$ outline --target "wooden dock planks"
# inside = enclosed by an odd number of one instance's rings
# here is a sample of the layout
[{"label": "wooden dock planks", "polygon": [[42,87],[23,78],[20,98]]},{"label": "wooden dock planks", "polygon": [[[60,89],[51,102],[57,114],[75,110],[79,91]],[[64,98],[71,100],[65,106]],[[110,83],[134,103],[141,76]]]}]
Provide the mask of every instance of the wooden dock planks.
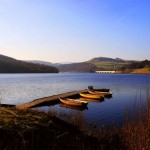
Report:
[{"label": "wooden dock planks", "polygon": [[47,97],[36,99],[30,102],[25,103],[20,105],[17,105],[16,108],[21,109],[25,109],[33,107],[40,105],[44,104],[42,103],[51,102],[59,102],[59,97],[63,98],[71,96],[74,96],[80,93],[81,92],[87,92],[87,89],[84,90],[74,91],[60,94]]}]

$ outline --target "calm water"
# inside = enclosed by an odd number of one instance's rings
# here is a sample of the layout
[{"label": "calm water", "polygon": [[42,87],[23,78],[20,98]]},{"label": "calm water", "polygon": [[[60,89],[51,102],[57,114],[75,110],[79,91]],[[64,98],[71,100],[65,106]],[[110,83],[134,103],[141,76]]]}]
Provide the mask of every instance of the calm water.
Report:
[{"label": "calm water", "polygon": [[[1,103],[14,104],[21,104],[35,99],[52,95],[66,92],[75,90],[86,89],[89,85],[93,85],[95,89],[96,88],[110,88],[113,93],[113,97],[109,99],[106,99],[102,102],[89,102],[87,110],[80,111],[88,122],[99,125],[103,123],[107,123],[110,124],[115,122],[117,124],[121,124],[124,120],[125,108],[132,108],[135,103],[141,100],[146,100],[146,90],[149,85],[150,81],[150,75],[118,74],[103,74],[87,73],[79,74],[61,73],[58,74],[0,74],[0,99]],[[69,114],[73,114],[79,112],[78,110],[74,110],[69,108],[60,107],[58,104],[54,106],[46,106],[39,108],[45,111],[47,111],[51,109],[55,109],[59,112],[66,112]]]}]

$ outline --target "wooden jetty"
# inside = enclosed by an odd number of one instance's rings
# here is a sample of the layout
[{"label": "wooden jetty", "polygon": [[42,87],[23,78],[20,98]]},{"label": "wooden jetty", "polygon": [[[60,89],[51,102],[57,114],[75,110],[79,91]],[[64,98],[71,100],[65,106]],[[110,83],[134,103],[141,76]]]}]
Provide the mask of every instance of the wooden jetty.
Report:
[{"label": "wooden jetty", "polygon": [[39,106],[46,104],[44,105],[48,104],[50,105],[51,104],[58,103],[59,101],[59,97],[63,98],[68,97],[76,96],[79,95],[80,92],[87,92],[87,89],[84,90],[74,91],[60,94],[46,97],[33,100],[34,101],[29,102],[19,105],[16,106],[16,108],[21,109],[25,109]]}]

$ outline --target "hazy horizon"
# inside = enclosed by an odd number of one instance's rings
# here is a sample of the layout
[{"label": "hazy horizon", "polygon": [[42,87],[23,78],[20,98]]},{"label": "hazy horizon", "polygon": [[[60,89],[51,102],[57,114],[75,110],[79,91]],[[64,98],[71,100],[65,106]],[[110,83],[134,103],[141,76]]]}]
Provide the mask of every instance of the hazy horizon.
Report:
[{"label": "hazy horizon", "polygon": [[[69,62],[70,61],[66,62],[52,62],[44,60],[40,60],[36,59],[33,60],[33,59],[24,60],[20,59],[17,60],[26,61],[38,61],[51,63],[55,63],[58,64],[56,63],[60,64],[58,63],[62,64],[60,63],[64,64],[75,63],[85,62],[83,61],[79,61]],[[117,58],[127,61],[143,61],[147,59],[140,60],[134,59],[130,60],[132,59],[128,60],[130,59],[125,59],[118,57],[113,58],[111,57],[100,56],[100,57],[105,58],[119,59]],[[89,61],[89,60],[94,59],[92,58],[88,60],[86,60],[84,61]],[[8,56],[7,54],[7,57],[11,57],[12,56]],[[18,59],[13,57],[11,58]],[[93,57],[95,58],[99,58],[97,57]],[[0,55],[4,55],[2,54],[0,54]],[[5,54],[4,56],[6,56]],[[147,60],[149,60],[148,58]]]},{"label": "hazy horizon", "polygon": [[149,20],[150,16],[150,0],[81,0],[83,1],[76,0],[72,1],[66,0],[52,0],[48,1],[36,0],[27,1],[13,0],[0,0],[0,52],[1,54],[21,60],[37,60],[46,61],[54,63],[65,62],[81,62],[89,60],[96,57],[100,57],[119,58],[127,60],[144,60],[150,58],[150,51],[149,53],[150,46],[149,42],[150,36],[150,28],[149,30],[150,22]]},{"label": "hazy horizon", "polygon": [[[65,64],[72,63],[85,62],[83,61],[77,61],[69,62],[71,61],[66,62],[68,61],[64,62],[52,62],[44,60],[33,60],[29,59],[31,60],[23,60],[26,61],[43,61],[53,63],[61,63]],[[123,60],[132,61],[139,61],[150,60],[150,59],[145,59],[141,60],[135,59],[125,59],[118,57],[113,58],[111,57],[99,56],[101,57],[110,58],[114,59],[119,58]],[[94,57],[92,58],[84,61],[88,61],[94,58],[98,58],[96,57]]]}]

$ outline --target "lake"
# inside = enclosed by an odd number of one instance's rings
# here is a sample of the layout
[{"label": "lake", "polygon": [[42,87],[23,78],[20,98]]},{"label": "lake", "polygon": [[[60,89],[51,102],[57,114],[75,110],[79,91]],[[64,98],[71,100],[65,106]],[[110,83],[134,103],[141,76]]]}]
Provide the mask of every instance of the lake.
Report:
[{"label": "lake", "polygon": [[77,90],[86,89],[90,84],[95,88],[109,88],[113,93],[112,98],[105,98],[103,102],[89,102],[88,109],[83,110],[83,111],[62,107],[58,104],[53,106],[45,106],[38,108],[45,111],[51,110],[56,110],[59,112],[63,112],[71,115],[80,112],[84,116],[88,123],[96,124],[98,126],[104,123],[111,124],[115,123],[116,124],[121,125],[124,120],[125,112],[126,108],[132,108],[134,104],[140,101],[145,101],[147,97],[146,91],[149,89],[150,75],[138,74],[107,74],[85,73],[61,73],[57,74],[0,74],[0,102],[7,104],[20,104],[31,101],[38,98],[44,97],[66,92]]}]

